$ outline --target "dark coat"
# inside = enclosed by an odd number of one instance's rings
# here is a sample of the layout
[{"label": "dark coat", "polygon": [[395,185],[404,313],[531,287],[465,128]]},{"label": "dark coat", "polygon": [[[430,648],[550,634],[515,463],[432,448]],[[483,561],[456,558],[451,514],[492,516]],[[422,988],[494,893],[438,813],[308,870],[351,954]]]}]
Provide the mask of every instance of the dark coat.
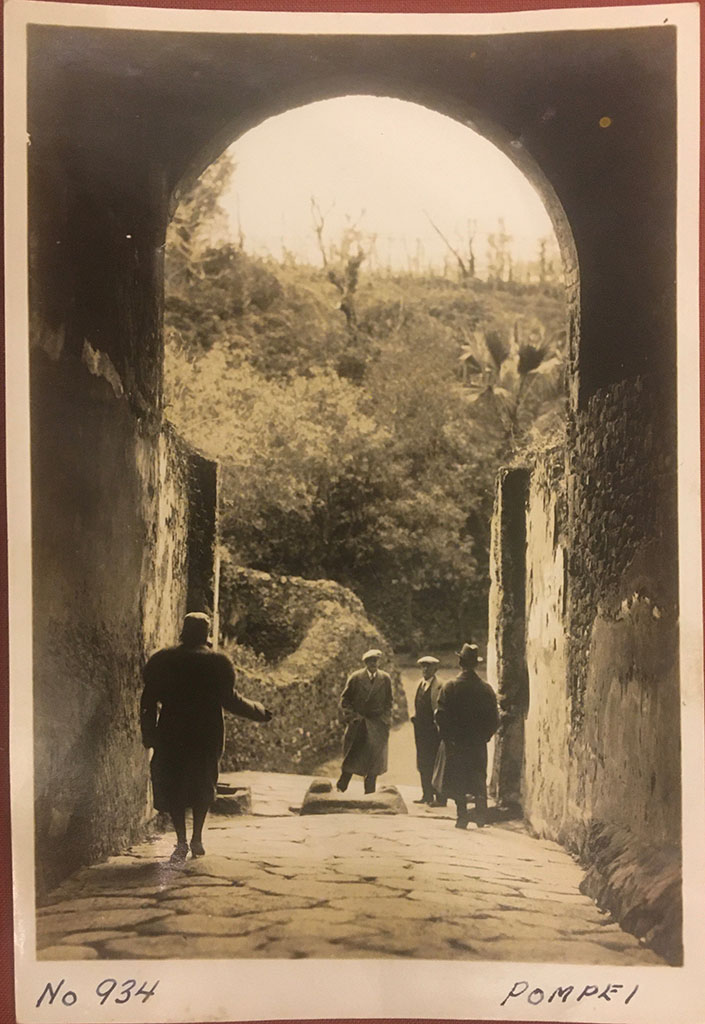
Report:
[{"label": "dark coat", "polygon": [[364,776],[383,774],[387,769],[388,741],[391,722],[392,700],[392,682],[388,673],[377,669],[375,680],[371,681],[365,668],[353,673],[348,679],[342,694],[340,703],[344,718],[348,723],[344,734],[342,771]]},{"label": "dark coat", "polygon": [[207,646],[189,647],[181,645],[157,651],[149,660],[144,670],[144,685],[140,709],[143,746],[154,748],[151,766],[155,809],[163,811],[197,805],[209,805],[215,798],[219,759],[223,753],[224,737],[223,709],[255,721],[267,721],[267,713],[260,703],[241,697],[234,689],[235,676],[232,663],[225,654],[212,651]]},{"label": "dark coat", "polygon": [[493,689],[472,670],[466,669],[444,686],[439,698],[436,719],[441,739],[434,771],[433,787],[445,797],[462,798],[470,794],[485,793],[487,765],[487,744],[496,731],[499,722],[496,696]]},{"label": "dark coat", "polygon": [[440,740],[438,729],[435,723],[435,712],[442,687],[435,674],[428,680],[422,679],[415,694],[413,723],[417,757],[417,768],[421,774],[431,774],[433,770]]}]

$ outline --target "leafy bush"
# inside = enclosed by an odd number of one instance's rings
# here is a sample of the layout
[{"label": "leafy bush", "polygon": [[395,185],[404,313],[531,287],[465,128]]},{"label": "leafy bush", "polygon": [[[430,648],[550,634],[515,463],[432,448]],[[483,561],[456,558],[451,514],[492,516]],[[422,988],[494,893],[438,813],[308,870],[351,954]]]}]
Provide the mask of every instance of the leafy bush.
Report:
[{"label": "leafy bush", "polygon": [[[211,170],[211,180],[184,200],[168,236],[166,272],[166,412],[187,439],[222,464],[221,534],[237,563],[277,574],[336,580],[360,595],[373,618],[399,646],[423,636],[452,643],[466,632],[462,622],[484,605],[488,587],[489,524],[496,470],[521,446],[560,429],[564,418],[565,306],[548,288],[490,285],[472,278],[459,284],[436,276],[366,274],[364,259],[355,266],[354,290],[343,296],[325,269],[255,258],[231,243],[217,246],[206,238],[203,222],[217,216],[217,192],[230,170]],[[286,623],[264,625],[253,618],[239,628],[255,647],[285,655],[299,636]]]}]

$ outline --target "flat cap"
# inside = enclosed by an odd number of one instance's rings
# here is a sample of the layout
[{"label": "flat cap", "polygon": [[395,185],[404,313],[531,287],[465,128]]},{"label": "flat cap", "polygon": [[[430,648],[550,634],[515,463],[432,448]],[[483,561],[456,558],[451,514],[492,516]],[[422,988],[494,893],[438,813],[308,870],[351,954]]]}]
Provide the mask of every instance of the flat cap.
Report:
[{"label": "flat cap", "polygon": [[440,663],[438,659],[434,657],[429,655],[430,656],[424,656],[416,660],[418,665],[437,665]]},{"label": "flat cap", "polygon": [[382,652],[377,649],[371,649],[366,652],[362,655],[362,660],[365,661],[371,658],[378,658],[382,657]]}]

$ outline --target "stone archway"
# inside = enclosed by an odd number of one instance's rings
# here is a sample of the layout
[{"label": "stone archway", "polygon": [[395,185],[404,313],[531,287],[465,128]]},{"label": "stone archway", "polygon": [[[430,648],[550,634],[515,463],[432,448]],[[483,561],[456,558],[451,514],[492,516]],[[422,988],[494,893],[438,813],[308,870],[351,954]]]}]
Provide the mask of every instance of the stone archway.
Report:
[{"label": "stone archway", "polygon": [[[573,345],[569,461],[565,479],[568,664],[567,693],[571,774],[561,820],[547,819],[546,830],[584,850],[603,829],[623,830],[634,846],[670,847],[680,830],[679,808],[675,478],[675,29],[670,27],[476,36],[298,36],[162,33],[36,26],[29,27],[30,261],[34,488],[37,864],[51,861],[53,878],[116,846],[142,820],[147,778],[132,731],[140,662],[151,645],[164,639],[186,597],[178,575],[171,576],[167,616],[153,613],[163,605],[156,534],[161,416],[161,260],[166,222],[178,188],[231,139],[272,113],[316,98],[360,90],[415,100],[466,121],[506,147],[519,164],[528,153],[559,202],[572,235],[581,272],[568,260]],[[665,747],[674,752],[670,764],[658,755]],[[559,226],[565,254],[573,251]]]}]

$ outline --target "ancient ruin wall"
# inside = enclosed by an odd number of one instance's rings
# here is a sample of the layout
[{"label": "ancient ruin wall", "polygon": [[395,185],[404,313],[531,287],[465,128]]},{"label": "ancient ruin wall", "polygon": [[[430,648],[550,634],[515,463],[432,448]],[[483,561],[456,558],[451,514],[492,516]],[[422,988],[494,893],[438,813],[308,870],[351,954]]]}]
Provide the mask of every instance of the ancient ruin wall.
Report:
[{"label": "ancient ruin wall", "polygon": [[[221,577],[221,620],[225,637],[224,646],[235,662],[239,686],[245,695],[260,700],[274,711],[274,720],[262,728],[228,715],[224,769],[253,769],[289,772],[313,772],[327,758],[340,754],[344,726],[339,713],[339,697],[348,674],[361,667],[361,654],[372,646],[383,650],[383,667],[392,675],[394,702],[392,717],[395,724],[408,719],[405,695],[389,643],[368,620],[362,603],[351,591],[332,581],[283,577],[235,566],[225,560]],[[257,662],[241,644],[250,644],[268,655]]]},{"label": "ancient ruin wall", "polygon": [[571,799],[585,821],[597,819],[618,822],[649,843],[680,843],[680,704],[678,671],[677,534],[675,431],[672,395],[656,382],[637,378],[594,396],[578,416],[570,451],[571,471],[569,496],[572,531],[569,602],[570,630],[570,678],[573,736],[571,764],[585,766],[571,777]]},{"label": "ancient ruin wall", "polygon": [[97,354],[79,361],[34,352],[32,382],[33,560],[34,737],[37,883],[42,892],[75,868],[120,849],[149,814],[148,760],[139,738],[138,708],[143,661],[159,645],[174,642],[185,606],[188,581],[189,452],[171,428],[161,429],[156,418],[139,421],[122,392],[119,376],[109,373]]},{"label": "ancient ruin wall", "polygon": [[639,378],[596,394],[576,418],[571,453],[570,513],[572,526],[569,605],[570,638],[569,669],[572,721],[568,818],[560,834],[591,866],[584,888],[631,930],[644,937],[673,964],[681,961],[681,853],[680,700],[678,653],[677,494],[674,397],[667,380]]},{"label": "ancient ruin wall", "polygon": [[538,834],[556,836],[563,827],[566,815],[570,720],[570,699],[567,678],[567,645],[565,619],[566,516],[564,478],[564,452],[559,448],[540,457],[532,471],[526,513],[526,654],[529,696],[524,732],[525,747],[522,787],[522,802],[526,819]]},{"label": "ancient ruin wall", "polygon": [[[681,960],[680,887],[681,804],[678,651],[676,474],[673,399],[664,380],[637,378],[596,394],[571,422],[568,473],[564,478],[561,452],[543,454],[533,466],[527,504],[518,493],[511,508],[503,489],[495,531],[495,599],[506,639],[508,618],[517,606],[504,571],[508,523],[526,508],[526,656],[528,672],[528,707],[520,694],[504,688],[504,729],[523,713],[522,805],[528,822],[538,833],[561,841],[580,856],[588,871],[584,890],[674,964]],[[495,778],[516,772],[516,754],[506,740],[499,744]],[[497,643],[497,677],[501,686],[517,651]]]},{"label": "ancient ruin wall", "polygon": [[525,637],[526,509],[530,471],[523,467],[501,470],[498,480],[493,518],[490,563],[491,580],[488,621],[488,682],[497,690],[500,712],[500,724],[495,743],[491,789],[499,804],[516,809],[520,808],[524,746],[524,721],[529,697],[526,664]]}]

